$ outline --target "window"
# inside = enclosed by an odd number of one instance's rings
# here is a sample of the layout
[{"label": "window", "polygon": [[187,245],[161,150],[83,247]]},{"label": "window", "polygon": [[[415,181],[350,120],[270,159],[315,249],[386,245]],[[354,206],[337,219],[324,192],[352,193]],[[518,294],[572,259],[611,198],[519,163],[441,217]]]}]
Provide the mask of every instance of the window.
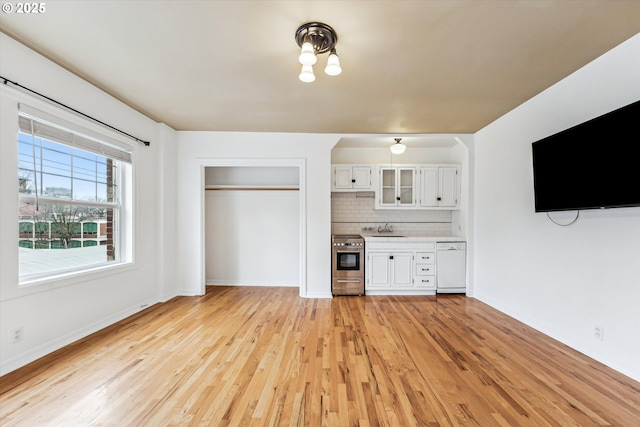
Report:
[{"label": "window", "polygon": [[109,136],[102,137],[89,130],[86,135],[73,126],[65,127],[69,123],[21,105],[19,117],[18,152],[18,188],[19,268],[21,282],[63,275],[78,271],[127,262],[130,258],[128,252],[131,220],[127,216],[125,207],[131,184],[131,161],[129,152],[111,142]]}]

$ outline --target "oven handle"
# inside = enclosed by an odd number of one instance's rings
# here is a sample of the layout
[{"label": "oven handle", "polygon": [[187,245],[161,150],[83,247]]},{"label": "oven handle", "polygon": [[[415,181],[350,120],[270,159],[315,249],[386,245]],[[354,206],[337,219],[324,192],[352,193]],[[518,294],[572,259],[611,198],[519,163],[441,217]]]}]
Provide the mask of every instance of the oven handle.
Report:
[{"label": "oven handle", "polygon": [[361,250],[355,250],[351,251],[341,250],[336,250],[336,253],[360,253],[363,251]]},{"label": "oven handle", "polygon": [[362,281],[358,279],[346,280],[337,279],[336,281],[339,283],[358,283]]}]

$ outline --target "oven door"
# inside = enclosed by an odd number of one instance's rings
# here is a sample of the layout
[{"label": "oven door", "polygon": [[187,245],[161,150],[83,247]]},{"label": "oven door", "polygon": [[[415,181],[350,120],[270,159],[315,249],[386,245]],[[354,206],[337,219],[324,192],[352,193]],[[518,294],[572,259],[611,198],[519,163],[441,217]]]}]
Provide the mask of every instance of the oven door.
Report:
[{"label": "oven door", "polygon": [[334,270],[336,273],[339,272],[359,271],[361,264],[361,251],[335,250],[334,266]]}]

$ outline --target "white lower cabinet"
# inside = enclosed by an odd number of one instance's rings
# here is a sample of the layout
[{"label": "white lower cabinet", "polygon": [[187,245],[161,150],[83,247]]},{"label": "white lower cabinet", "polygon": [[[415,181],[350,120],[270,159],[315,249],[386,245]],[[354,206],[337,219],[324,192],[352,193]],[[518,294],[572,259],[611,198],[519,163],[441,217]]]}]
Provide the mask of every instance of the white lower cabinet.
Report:
[{"label": "white lower cabinet", "polygon": [[425,289],[436,290],[436,283],[435,276],[436,272],[435,259],[435,252],[416,252],[416,269],[415,273],[416,277],[416,281],[415,286],[418,288]]},{"label": "white lower cabinet", "polygon": [[412,281],[413,277],[412,270],[412,254],[400,252],[371,252],[367,258],[367,264],[370,266],[367,284],[374,288],[388,288],[408,286],[412,286]]},{"label": "white lower cabinet", "polygon": [[402,243],[366,243],[366,253],[365,272],[366,276],[365,293],[370,295],[395,294],[435,294],[436,287],[435,274],[435,243]]}]

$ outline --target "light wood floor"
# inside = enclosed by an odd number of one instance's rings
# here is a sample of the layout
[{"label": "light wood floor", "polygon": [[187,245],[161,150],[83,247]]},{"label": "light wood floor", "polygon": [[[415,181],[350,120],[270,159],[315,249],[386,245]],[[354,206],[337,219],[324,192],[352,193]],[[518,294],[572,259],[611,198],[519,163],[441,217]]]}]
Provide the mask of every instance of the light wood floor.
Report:
[{"label": "light wood floor", "polygon": [[299,299],[296,288],[212,287],[204,297],[178,297],[152,307],[8,375],[0,378],[0,426],[158,426],[191,425],[232,426],[240,425],[371,426],[640,426],[640,384],[586,357],[471,298],[460,296],[416,297],[340,297],[332,299]]}]

